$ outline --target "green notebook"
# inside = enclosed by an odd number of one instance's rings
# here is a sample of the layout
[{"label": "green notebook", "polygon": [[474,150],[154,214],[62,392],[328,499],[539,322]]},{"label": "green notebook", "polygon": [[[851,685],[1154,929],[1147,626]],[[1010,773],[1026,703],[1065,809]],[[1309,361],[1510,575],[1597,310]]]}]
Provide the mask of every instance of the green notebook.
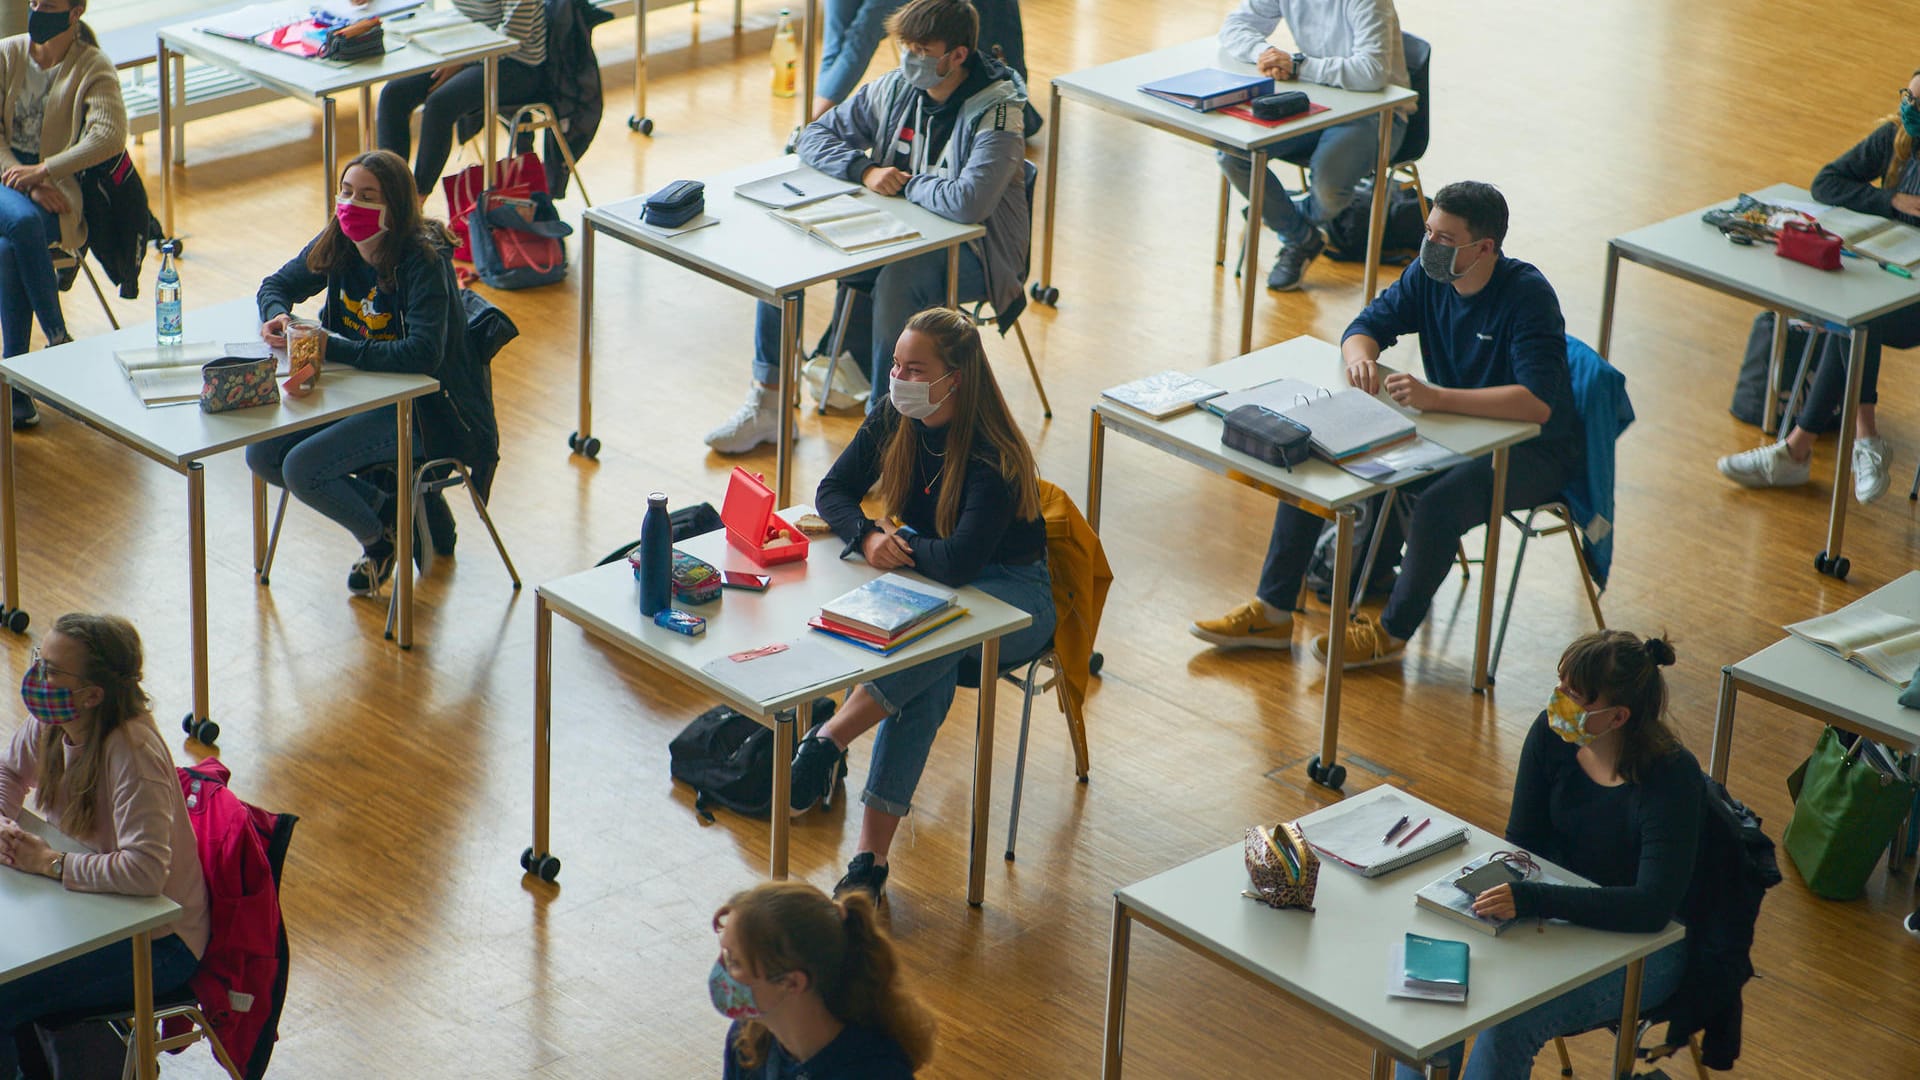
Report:
[{"label": "green notebook", "polygon": [[1424,988],[1464,988],[1468,985],[1469,949],[1467,942],[1432,938],[1410,932],[1405,935],[1404,958],[1404,973],[1408,985]]}]

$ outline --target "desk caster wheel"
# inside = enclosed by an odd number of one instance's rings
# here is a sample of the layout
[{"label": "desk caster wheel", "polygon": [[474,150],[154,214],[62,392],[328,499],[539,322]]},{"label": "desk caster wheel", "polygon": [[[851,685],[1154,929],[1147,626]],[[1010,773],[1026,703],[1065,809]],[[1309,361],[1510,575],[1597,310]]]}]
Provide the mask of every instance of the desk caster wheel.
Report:
[{"label": "desk caster wheel", "polygon": [[560,859],[549,854],[542,854],[536,857],[532,848],[528,847],[522,853],[520,863],[524,871],[550,883],[556,879],[561,867]]},{"label": "desk caster wheel", "polygon": [[654,121],[650,118],[629,116],[627,123],[630,130],[650,137],[654,129]]},{"label": "desk caster wheel", "polygon": [[1030,295],[1035,301],[1051,306],[1057,306],[1059,291],[1056,287],[1049,286],[1043,287],[1037,283],[1030,286]]},{"label": "desk caster wheel", "polygon": [[221,729],[218,724],[210,720],[198,720],[191,712],[182,719],[182,729],[188,736],[209,747],[215,744]]},{"label": "desk caster wheel", "polygon": [[21,609],[6,609],[0,608],[0,624],[4,624],[5,628],[17,634],[23,634],[26,630],[30,621],[28,613]]},{"label": "desk caster wheel", "polygon": [[1307,766],[1307,772],[1310,779],[1317,783],[1334,790],[1339,790],[1343,787],[1347,772],[1344,766],[1336,762],[1330,766],[1322,767],[1320,756],[1316,754],[1310,760]]},{"label": "desk caster wheel", "polygon": [[1102,671],[1104,664],[1104,657],[1101,652],[1097,651],[1090,654],[1089,667],[1089,675],[1098,676]]},{"label": "desk caster wheel", "polygon": [[1844,581],[1850,571],[1850,560],[1844,556],[1830,560],[1824,550],[1815,556],[1814,565],[1817,572]]},{"label": "desk caster wheel", "polygon": [[597,456],[601,446],[600,440],[591,436],[582,439],[578,432],[572,432],[568,437],[568,445],[570,450],[581,454],[591,460],[597,460]]}]

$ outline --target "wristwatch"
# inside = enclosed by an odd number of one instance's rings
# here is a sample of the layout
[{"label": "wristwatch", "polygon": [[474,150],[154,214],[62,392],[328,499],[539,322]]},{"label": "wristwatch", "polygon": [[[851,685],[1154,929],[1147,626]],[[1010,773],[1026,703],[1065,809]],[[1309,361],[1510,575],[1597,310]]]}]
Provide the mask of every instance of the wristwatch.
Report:
[{"label": "wristwatch", "polygon": [[1296,80],[1300,77],[1302,68],[1307,59],[1304,53],[1298,52],[1294,52],[1291,56],[1292,62],[1290,80]]},{"label": "wristwatch", "polygon": [[55,856],[50,868],[51,871],[50,876],[57,880],[64,880],[64,867],[65,853],[57,853]]}]

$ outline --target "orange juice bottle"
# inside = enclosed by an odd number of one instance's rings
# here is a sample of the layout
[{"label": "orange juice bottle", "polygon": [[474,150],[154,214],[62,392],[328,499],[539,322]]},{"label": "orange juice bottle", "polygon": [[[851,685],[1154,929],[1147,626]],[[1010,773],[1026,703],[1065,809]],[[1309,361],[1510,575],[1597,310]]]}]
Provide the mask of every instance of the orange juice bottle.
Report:
[{"label": "orange juice bottle", "polygon": [[782,8],[774,35],[770,56],[772,71],[772,92],[775,97],[790,98],[796,94],[796,67],[798,60],[798,49],[794,29],[787,9]]}]

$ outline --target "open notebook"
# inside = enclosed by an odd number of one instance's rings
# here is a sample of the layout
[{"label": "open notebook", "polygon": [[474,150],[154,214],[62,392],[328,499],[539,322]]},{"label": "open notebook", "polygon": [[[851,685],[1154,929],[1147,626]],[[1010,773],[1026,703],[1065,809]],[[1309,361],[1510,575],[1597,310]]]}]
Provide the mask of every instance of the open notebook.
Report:
[{"label": "open notebook", "polygon": [[1824,207],[1815,216],[1821,225],[1840,236],[1850,248],[1903,267],[1920,266],[1920,230],[1901,222],[1840,207]]},{"label": "open notebook", "polygon": [[847,254],[918,238],[920,234],[887,210],[870,204],[853,195],[837,195],[822,201],[784,210],[769,211],[773,217],[814,236]]},{"label": "open notebook", "polygon": [[1920,664],[1920,620],[1869,606],[1869,596],[1829,614],[1784,626],[1788,632],[1899,687],[1907,687]]}]

